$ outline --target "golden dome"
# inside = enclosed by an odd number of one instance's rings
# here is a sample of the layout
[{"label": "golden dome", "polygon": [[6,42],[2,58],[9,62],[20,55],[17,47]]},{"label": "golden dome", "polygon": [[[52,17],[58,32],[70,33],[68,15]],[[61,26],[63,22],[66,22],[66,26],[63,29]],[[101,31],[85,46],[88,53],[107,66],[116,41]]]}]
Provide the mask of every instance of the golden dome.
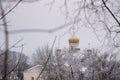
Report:
[{"label": "golden dome", "polygon": [[75,48],[75,50],[80,51],[80,48]]},{"label": "golden dome", "polygon": [[92,49],[88,48],[87,51],[88,52],[92,52]]},{"label": "golden dome", "polygon": [[69,43],[78,43],[79,42],[79,38],[75,37],[75,32],[73,32],[73,36],[69,39]]},{"label": "golden dome", "polygon": [[71,37],[69,40],[69,43],[78,43],[79,42],[79,38],[75,37]]},{"label": "golden dome", "polygon": [[61,49],[57,49],[57,52],[61,52]]}]

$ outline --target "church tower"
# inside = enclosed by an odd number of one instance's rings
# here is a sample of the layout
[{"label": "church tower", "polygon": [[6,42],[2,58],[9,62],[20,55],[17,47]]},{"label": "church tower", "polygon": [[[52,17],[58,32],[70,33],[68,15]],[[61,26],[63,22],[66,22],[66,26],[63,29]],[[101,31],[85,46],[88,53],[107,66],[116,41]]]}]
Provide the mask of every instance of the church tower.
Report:
[{"label": "church tower", "polygon": [[72,53],[80,51],[80,48],[78,48],[79,44],[79,37],[78,39],[75,35],[75,33],[74,30],[71,38],[69,38],[69,51]]}]

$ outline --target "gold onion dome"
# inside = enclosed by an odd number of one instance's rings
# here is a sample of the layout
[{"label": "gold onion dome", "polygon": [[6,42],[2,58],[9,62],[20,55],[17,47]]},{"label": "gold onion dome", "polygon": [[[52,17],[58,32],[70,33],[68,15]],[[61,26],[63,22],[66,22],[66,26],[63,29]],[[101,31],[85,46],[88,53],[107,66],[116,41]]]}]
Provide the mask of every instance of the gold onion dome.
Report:
[{"label": "gold onion dome", "polygon": [[80,51],[80,48],[75,48],[75,50]]},{"label": "gold onion dome", "polygon": [[79,38],[75,37],[73,37],[69,39],[69,43],[78,43],[79,42]]},{"label": "gold onion dome", "polygon": [[75,33],[73,31],[73,36],[69,39],[69,43],[78,43],[79,42],[79,38],[75,37]]},{"label": "gold onion dome", "polygon": [[88,52],[92,52],[92,49],[88,48],[87,51]]},{"label": "gold onion dome", "polygon": [[61,49],[57,49],[57,52],[61,52]]},{"label": "gold onion dome", "polygon": [[90,53],[92,52],[92,48],[90,48],[90,43],[88,43],[89,48],[87,48],[87,52],[91,52]]}]

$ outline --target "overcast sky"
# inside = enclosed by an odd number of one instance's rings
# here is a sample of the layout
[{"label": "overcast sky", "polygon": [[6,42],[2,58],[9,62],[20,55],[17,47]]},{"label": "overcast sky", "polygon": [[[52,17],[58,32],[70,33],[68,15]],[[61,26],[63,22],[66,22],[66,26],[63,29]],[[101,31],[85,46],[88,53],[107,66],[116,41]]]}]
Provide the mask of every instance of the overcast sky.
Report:
[{"label": "overcast sky", "polygon": [[[9,25],[9,30],[27,29],[34,29],[32,28],[39,29],[52,29],[58,27],[62,25],[64,25],[65,21],[65,17],[60,11],[58,7],[54,6],[53,6],[52,10],[50,10],[50,6],[46,5],[48,3],[40,2],[36,2],[32,3],[23,3],[18,6],[14,11],[7,16],[7,20],[8,20],[10,27]],[[59,30],[59,31],[51,33],[37,33],[39,32],[35,33],[28,33],[14,34],[10,35],[10,46],[16,42],[21,39],[24,39],[16,46],[22,45],[20,44],[25,44],[24,49],[24,51],[23,51],[26,55],[31,56],[33,52],[34,53],[37,48],[42,46],[45,45],[49,44],[51,46],[52,43],[55,37],[55,36],[64,35],[62,34],[67,33],[62,37],[61,37],[59,42],[59,37],[58,36],[55,45],[56,49],[58,47],[58,43],[60,43],[59,47],[61,48],[70,46],[69,45],[68,42],[68,40],[71,36],[71,31],[70,33],[69,28],[73,25],[71,25],[67,27]],[[90,46],[94,48],[99,47],[101,44],[101,42],[99,42],[92,30],[93,29],[85,28],[84,26],[80,25],[79,27],[80,27],[76,35],[80,40],[80,46],[81,50],[88,47],[88,43],[90,43]],[[12,48],[12,50],[16,51],[20,51],[22,49],[20,48]],[[2,44],[4,41],[4,35],[0,33],[2,37],[2,40],[0,44]]]}]

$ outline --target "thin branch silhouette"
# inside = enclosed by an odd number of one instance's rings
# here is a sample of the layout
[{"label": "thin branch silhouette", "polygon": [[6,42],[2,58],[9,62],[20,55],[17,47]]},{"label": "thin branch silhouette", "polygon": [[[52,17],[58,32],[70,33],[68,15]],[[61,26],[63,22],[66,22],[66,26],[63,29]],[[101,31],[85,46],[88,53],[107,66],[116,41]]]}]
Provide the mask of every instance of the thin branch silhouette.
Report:
[{"label": "thin branch silhouette", "polygon": [[57,36],[56,38],[55,36],[55,38],[52,45],[51,50],[45,63],[42,70],[41,71],[38,76],[36,80],[39,80],[40,77],[44,71],[46,67],[48,62],[49,62],[51,55],[53,51],[54,44],[55,44]]},{"label": "thin branch silhouette", "polygon": [[18,6],[22,0],[19,0],[10,10],[3,14],[0,18],[0,20],[4,18],[6,16]]},{"label": "thin branch silhouette", "polygon": [[29,33],[34,32],[35,33],[39,32],[48,33],[52,33],[62,29],[70,26],[71,24],[76,23],[80,21],[80,19],[78,19],[78,21],[77,19],[75,23],[74,20],[72,23],[72,21],[62,25],[56,28],[50,29],[25,29],[13,30],[9,31],[9,34],[14,34],[25,33]]}]

